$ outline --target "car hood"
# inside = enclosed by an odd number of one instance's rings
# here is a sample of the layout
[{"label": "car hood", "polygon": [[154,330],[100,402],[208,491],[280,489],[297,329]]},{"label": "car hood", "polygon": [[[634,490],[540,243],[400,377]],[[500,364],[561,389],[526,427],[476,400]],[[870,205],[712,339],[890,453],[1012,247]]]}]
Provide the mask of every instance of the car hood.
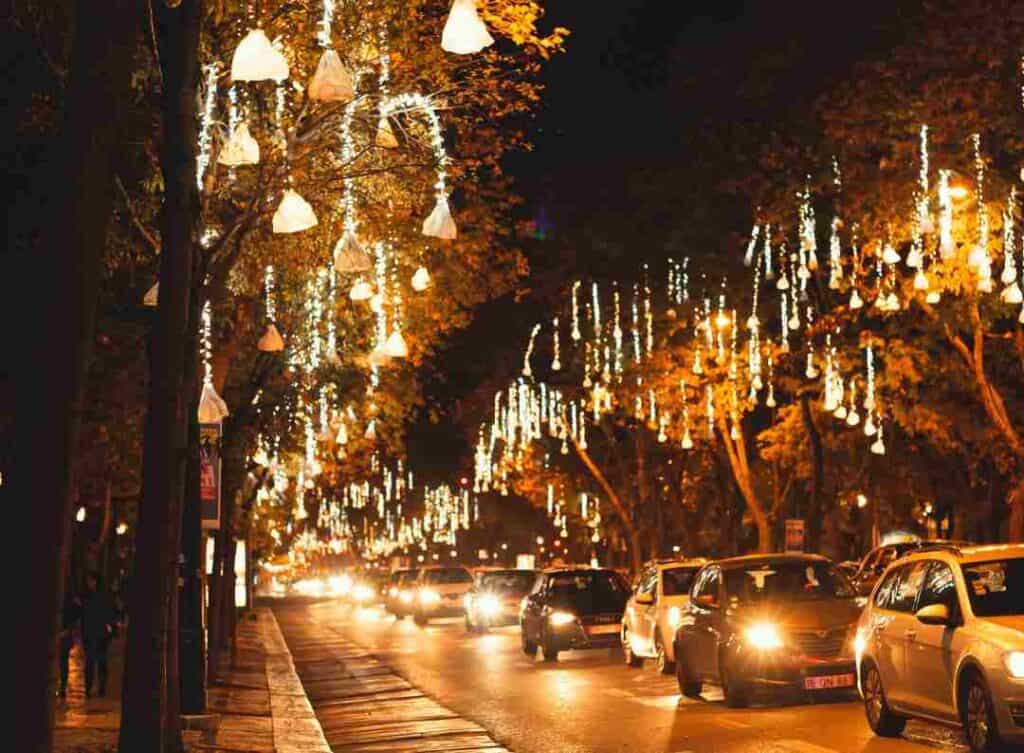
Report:
[{"label": "car hood", "polygon": [[1024,616],[999,616],[993,617],[977,618],[977,625],[980,632],[986,640],[1006,650],[1020,650],[1024,645]]},{"label": "car hood", "polygon": [[862,609],[851,599],[818,599],[805,601],[773,601],[769,603],[734,607],[729,610],[736,619],[745,622],[752,622],[762,620],[771,621],[779,625],[782,629],[799,631],[828,629],[841,625],[851,625],[856,622]]}]

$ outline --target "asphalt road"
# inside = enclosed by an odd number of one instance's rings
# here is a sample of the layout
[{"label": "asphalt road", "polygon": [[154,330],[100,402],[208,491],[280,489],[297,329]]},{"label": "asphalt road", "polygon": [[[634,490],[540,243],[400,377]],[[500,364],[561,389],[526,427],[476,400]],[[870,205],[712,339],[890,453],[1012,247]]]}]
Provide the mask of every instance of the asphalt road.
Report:
[{"label": "asphalt road", "polygon": [[966,753],[957,731],[911,721],[902,739],[879,739],[871,733],[857,698],[819,699],[812,703],[797,699],[739,710],[725,708],[718,688],[708,687],[701,700],[681,698],[674,677],[660,677],[650,664],[642,669],[626,668],[619,651],[600,650],[562,653],[557,664],[546,664],[521,653],[518,627],[496,629],[485,635],[467,634],[460,620],[440,620],[420,629],[410,619],[398,621],[378,608],[356,609],[345,603],[325,601],[311,605],[306,613],[311,622],[330,626],[363,647],[425,693],[461,715],[483,726],[496,740],[517,753],[606,753],[632,751],[640,753],[934,753],[937,749]]}]

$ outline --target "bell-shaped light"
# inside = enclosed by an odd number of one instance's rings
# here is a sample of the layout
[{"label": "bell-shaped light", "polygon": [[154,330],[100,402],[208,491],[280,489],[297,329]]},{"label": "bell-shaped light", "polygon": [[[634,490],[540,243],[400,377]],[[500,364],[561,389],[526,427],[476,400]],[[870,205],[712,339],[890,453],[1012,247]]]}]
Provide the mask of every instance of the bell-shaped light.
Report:
[{"label": "bell-shaped light", "polygon": [[849,302],[849,308],[854,310],[862,308],[864,304],[863,299],[859,295],[858,291],[854,289],[851,294]]},{"label": "bell-shaped light", "polygon": [[373,266],[373,261],[357,239],[353,231],[347,229],[334,247],[334,265],[336,273],[343,274],[361,273],[370,270]]},{"label": "bell-shaped light", "polygon": [[155,282],[146,292],[143,297],[143,305],[147,307],[155,307],[158,305],[159,295],[159,282]]},{"label": "bell-shaped light", "polygon": [[343,445],[348,444],[348,434],[347,427],[344,421],[340,421],[335,437],[336,444]]},{"label": "bell-shaped light", "polygon": [[885,303],[885,310],[892,312],[900,310],[901,306],[898,297],[895,292],[890,292],[887,297]]},{"label": "bell-shaped light", "polygon": [[879,427],[875,440],[870,447],[870,451],[874,454],[879,455],[885,455],[886,449],[883,438],[883,433],[881,427]]},{"label": "bell-shaped light", "polygon": [[240,121],[222,148],[218,156],[218,163],[225,166],[233,167],[258,164],[260,157],[259,144],[250,133],[247,123]]},{"label": "bell-shaped light", "polygon": [[354,95],[353,76],[343,65],[337,53],[332,48],[323,51],[313,76],[308,84],[308,95],[311,100],[346,103],[352,101]]},{"label": "bell-shaped light", "polygon": [[376,146],[387,149],[393,149],[398,148],[399,144],[388,118],[382,115],[379,119],[375,139]]},{"label": "bell-shaped light", "polygon": [[854,427],[859,423],[860,419],[859,413],[855,409],[851,408],[848,412],[845,420],[848,426]]},{"label": "bell-shaped light", "polygon": [[909,251],[906,261],[906,265],[910,268],[920,268],[922,261],[922,253],[918,248],[914,247]]},{"label": "bell-shaped light", "polygon": [[901,257],[892,245],[891,243],[886,243],[883,250],[882,259],[885,263],[890,265],[900,263]]},{"label": "bell-shaped light", "polygon": [[925,299],[928,304],[935,304],[939,303],[941,299],[941,292],[935,289],[930,289],[926,295]]},{"label": "bell-shaped light", "polygon": [[777,280],[776,285],[777,290],[788,290],[790,286],[787,277],[784,275]]},{"label": "bell-shaped light", "polygon": [[374,294],[372,286],[366,280],[360,279],[353,284],[349,294],[350,299],[354,301],[363,301],[370,300]]},{"label": "bell-shaped light", "polygon": [[372,312],[379,314],[383,312],[385,300],[383,294],[377,293],[370,298],[370,307]]},{"label": "bell-shaped light", "polygon": [[388,356],[395,358],[406,358],[408,355],[408,347],[404,338],[400,330],[395,329],[388,337],[384,345],[384,349]]},{"label": "bell-shaped light", "polygon": [[381,367],[385,365],[389,362],[391,357],[387,352],[383,343],[374,348],[371,352],[369,358],[369,362],[371,366]]},{"label": "bell-shaped light", "polygon": [[687,450],[692,449],[694,445],[689,427],[685,428],[683,437],[681,441],[681,445],[682,449]]},{"label": "bell-shaped light", "polygon": [[986,276],[979,276],[977,287],[977,291],[984,293],[990,293],[993,291],[994,287],[992,279],[990,275]]},{"label": "bell-shaped light", "polygon": [[274,233],[291,233],[298,232],[317,226],[317,219],[310,204],[294,190],[289,188],[285,190],[283,197],[273,217],[272,228]]},{"label": "bell-shaped light", "polygon": [[875,424],[872,416],[868,413],[864,426],[864,432],[866,436],[873,436],[877,432],[877,428]]},{"label": "bell-shaped light", "polygon": [[1014,281],[1002,291],[1001,298],[1005,303],[1012,304],[1020,304],[1024,299],[1024,295],[1018,283]]},{"label": "bell-shaped light", "polygon": [[443,196],[438,196],[435,206],[429,216],[423,221],[422,233],[427,236],[448,240],[454,240],[457,235],[457,228],[451,215],[447,199]]},{"label": "bell-shaped light", "polygon": [[988,253],[985,247],[979,244],[975,244],[972,248],[968,256],[968,264],[973,267],[980,267],[989,263]]},{"label": "bell-shaped light", "polygon": [[375,425],[375,421],[371,420],[368,424],[367,428],[364,433],[364,438],[368,440],[372,441],[376,440],[377,436]]},{"label": "bell-shaped light", "polygon": [[769,389],[768,394],[766,398],[765,405],[770,408],[773,408],[777,406],[777,401],[775,397],[774,392],[772,385],[769,385]]},{"label": "bell-shaped light", "polygon": [[918,269],[914,278],[914,289],[920,291],[926,291],[929,287],[929,282],[927,277],[921,269]]},{"label": "bell-shaped light", "polygon": [[237,46],[232,59],[231,74],[233,81],[260,81],[267,80],[282,81],[289,76],[288,64],[282,53],[273,46],[262,29],[257,28],[250,31]]},{"label": "bell-shaped light", "polygon": [[280,333],[274,323],[268,323],[263,333],[258,342],[257,347],[260,352],[274,353],[284,351],[284,342]]},{"label": "bell-shaped light", "polygon": [[414,291],[421,292],[425,290],[431,284],[431,278],[429,272],[424,266],[419,266],[411,278],[411,285]]},{"label": "bell-shaped light", "polygon": [[847,411],[844,405],[840,404],[833,412],[834,417],[840,420],[845,420],[847,416]]},{"label": "bell-shaped light", "polygon": [[220,397],[211,383],[207,382],[203,386],[198,408],[198,419],[200,423],[211,424],[220,424],[224,418],[229,415],[228,409],[224,400]]},{"label": "bell-shaped light", "polygon": [[1008,285],[1014,282],[1017,278],[1017,274],[1016,267],[1009,262],[1004,265],[1004,267],[1000,277],[1000,280],[1003,284]]},{"label": "bell-shaped light", "polygon": [[478,13],[476,6],[476,0],[454,0],[443,30],[441,44],[443,50],[456,54],[470,54],[475,53],[491,45],[494,41]]},{"label": "bell-shaped light", "polygon": [[956,251],[955,245],[951,237],[942,236],[940,240],[940,255],[943,260],[947,260],[951,258],[955,255]]}]

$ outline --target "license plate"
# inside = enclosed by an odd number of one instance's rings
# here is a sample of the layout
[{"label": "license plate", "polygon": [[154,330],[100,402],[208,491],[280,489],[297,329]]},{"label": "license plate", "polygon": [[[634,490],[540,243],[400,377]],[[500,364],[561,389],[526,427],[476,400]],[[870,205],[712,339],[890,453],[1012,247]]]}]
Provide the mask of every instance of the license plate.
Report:
[{"label": "license plate", "polygon": [[619,626],[615,624],[609,624],[605,625],[587,626],[586,631],[589,635],[619,633]]},{"label": "license plate", "polygon": [[812,677],[806,677],[804,680],[804,688],[808,690],[815,690],[853,687],[855,683],[855,678],[853,673],[847,673],[847,674],[831,675]]}]

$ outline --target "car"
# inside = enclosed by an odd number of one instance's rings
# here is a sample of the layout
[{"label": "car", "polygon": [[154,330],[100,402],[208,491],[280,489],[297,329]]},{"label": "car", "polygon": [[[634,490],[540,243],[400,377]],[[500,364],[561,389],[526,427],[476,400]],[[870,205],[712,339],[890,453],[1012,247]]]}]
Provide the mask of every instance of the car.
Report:
[{"label": "car", "polygon": [[476,573],[473,586],[464,597],[464,615],[466,630],[470,632],[481,632],[493,627],[517,624],[520,604],[523,598],[532,588],[537,576],[536,571],[525,569],[489,569]]},{"label": "car", "polygon": [[355,577],[349,596],[352,601],[361,606],[369,606],[379,603],[385,595],[389,579],[385,574],[375,571],[366,571]]},{"label": "car", "polygon": [[419,573],[419,569],[400,569],[393,572],[386,587],[385,606],[386,610],[394,615],[399,620],[403,619],[412,612],[414,593],[414,585]]},{"label": "car", "polygon": [[660,561],[652,563],[642,570],[633,593],[627,603],[621,628],[621,641],[626,665],[639,668],[647,658],[654,659],[661,674],[672,674],[675,668],[673,643],[672,639],[688,601],[693,578],[707,560],[701,559]]},{"label": "car", "polygon": [[543,571],[537,578],[532,591],[524,598],[520,614],[521,647],[527,655],[534,656],[539,645],[545,662],[555,662],[560,652],[571,649],[587,649],[619,646],[620,626],[629,592],[628,584],[622,576],[612,569],[580,567],[563,567]]},{"label": "car", "polygon": [[458,616],[463,615],[463,598],[473,584],[473,577],[467,568],[459,566],[431,566],[421,570],[415,585],[412,613],[416,623],[421,626],[427,624],[431,618]]},{"label": "car", "polygon": [[911,716],[961,726],[974,753],[991,753],[1006,744],[1024,744],[1024,544],[923,550],[889,566],[873,592],[859,622],[856,643],[858,678],[868,723],[877,735],[898,736]]},{"label": "car", "polygon": [[852,692],[855,686],[854,631],[862,604],[849,580],[825,557],[808,554],[760,554],[719,560],[705,565],[695,577],[688,604],[673,638],[678,685],[683,696],[698,697],[706,681],[721,685],[727,706],[745,707],[755,692],[798,691],[808,693],[838,689]]},{"label": "car", "polygon": [[851,578],[861,597],[869,595],[882,574],[892,562],[908,554],[923,548],[934,548],[964,546],[969,545],[969,542],[949,540],[923,540],[915,536],[884,544],[872,550],[862,559],[856,572]]}]

